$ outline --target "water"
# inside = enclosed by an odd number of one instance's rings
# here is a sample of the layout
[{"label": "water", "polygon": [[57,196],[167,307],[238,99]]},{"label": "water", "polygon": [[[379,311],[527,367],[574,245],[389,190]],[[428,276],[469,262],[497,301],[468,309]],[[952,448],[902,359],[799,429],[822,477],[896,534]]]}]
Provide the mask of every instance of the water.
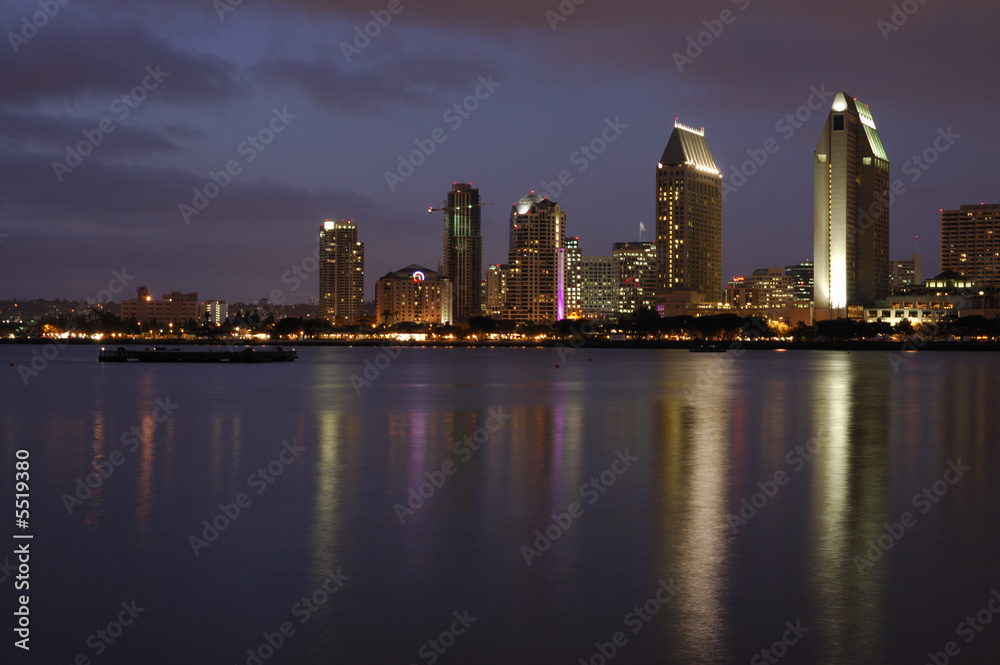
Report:
[{"label": "water", "polygon": [[[737,357],[679,351],[580,349],[562,358],[556,349],[402,349],[390,363],[375,348],[303,348],[296,363],[267,365],[101,364],[95,347],[67,347],[26,388],[11,363],[30,362],[29,346],[3,346],[0,421],[4,447],[2,488],[12,488],[16,449],[31,451],[31,662],[72,663],[79,653],[97,663],[496,663],[727,663],[780,661],[790,663],[924,663],[953,641],[952,663],[993,663],[1000,648],[1000,622],[987,603],[1000,582],[996,425],[1000,361],[995,354],[926,352],[890,357],[880,352],[747,352]],[[110,473],[89,498],[73,496],[98,460]],[[14,580],[0,573],[6,603],[4,634],[12,635]],[[361,385],[366,359],[385,367]],[[976,628],[958,625],[979,612]]]}]

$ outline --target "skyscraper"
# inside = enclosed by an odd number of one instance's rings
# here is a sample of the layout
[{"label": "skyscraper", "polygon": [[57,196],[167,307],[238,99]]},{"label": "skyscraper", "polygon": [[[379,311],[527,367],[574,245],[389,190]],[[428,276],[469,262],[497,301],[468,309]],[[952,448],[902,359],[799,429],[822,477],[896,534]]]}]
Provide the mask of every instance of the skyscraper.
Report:
[{"label": "skyscraper", "polygon": [[582,290],[581,255],[578,237],[565,237],[564,242],[564,317],[579,318],[582,314]]},{"label": "skyscraper", "polygon": [[581,289],[582,311],[583,316],[589,318],[603,318],[614,313],[616,292],[612,257],[598,256],[582,256],[581,261],[581,270],[582,280]]},{"label": "skyscraper", "polygon": [[482,315],[481,298],[482,262],[481,205],[479,190],[472,187],[470,183],[454,183],[453,188],[448,194],[444,213],[443,274],[453,283],[454,303],[453,313],[457,321],[466,321],[471,317]]},{"label": "skyscraper", "polygon": [[841,91],[836,96],[814,156],[814,300],[816,310],[829,310],[831,316],[853,305],[869,305],[889,295],[889,162],[869,107]]},{"label": "skyscraper", "polygon": [[364,314],[364,243],[357,240],[357,228],[353,220],[329,221],[323,223],[320,230],[320,248],[321,252],[319,276],[320,282],[320,316],[335,325],[354,325]]},{"label": "skyscraper", "polygon": [[984,286],[1000,287],[1000,204],[981,204],[977,205],[961,205],[959,210],[941,210],[941,271],[951,270],[960,275],[975,280]]},{"label": "skyscraper", "polygon": [[657,301],[672,291],[690,291],[698,293],[703,301],[720,302],[722,298],[722,178],[706,142],[704,130],[697,130],[675,122],[675,127],[657,166],[656,189]]},{"label": "skyscraper", "polygon": [[656,299],[657,255],[655,242],[625,242],[613,244],[613,265],[615,284],[615,309],[618,314],[631,315],[641,306],[655,311]]},{"label": "skyscraper", "polygon": [[507,287],[507,301],[503,317],[517,322],[551,323],[564,317],[565,216],[559,204],[531,192],[512,206],[510,221],[510,234],[509,271]]}]

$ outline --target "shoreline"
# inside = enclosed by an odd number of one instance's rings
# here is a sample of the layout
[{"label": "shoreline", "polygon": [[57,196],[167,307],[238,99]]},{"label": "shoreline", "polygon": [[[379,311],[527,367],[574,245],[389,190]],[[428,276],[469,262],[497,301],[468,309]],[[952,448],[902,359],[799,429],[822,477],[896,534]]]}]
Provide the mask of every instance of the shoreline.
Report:
[{"label": "shoreline", "polygon": [[[717,341],[713,342],[658,340],[602,340],[588,339],[581,343],[579,338],[564,340],[507,340],[465,341],[461,340],[403,341],[380,339],[337,340],[259,341],[226,342],[195,340],[142,340],[128,341],[58,340],[58,346],[151,347],[201,346],[206,347],[355,347],[370,347],[393,346],[443,348],[528,348],[613,349],[668,349],[681,350],[713,345],[724,350],[803,351],[827,350],[832,351],[881,351],[885,352],[942,351],[987,352],[1000,350],[1000,341],[827,341],[823,342],[751,341]],[[41,339],[2,339],[0,345],[43,345],[56,344],[56,340]]]}]

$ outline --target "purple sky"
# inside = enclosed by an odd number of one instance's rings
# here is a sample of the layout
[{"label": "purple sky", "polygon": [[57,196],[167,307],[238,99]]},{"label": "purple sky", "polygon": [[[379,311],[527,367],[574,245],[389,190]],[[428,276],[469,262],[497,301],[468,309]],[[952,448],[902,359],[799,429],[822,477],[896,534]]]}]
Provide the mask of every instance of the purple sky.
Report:
[{"label": "purple sky", "polygon": [[[637,240],[640,219],[653,239],[655,168],[675,120],[706,129],[707,140],[730,186],[740,182],[732,171],[771,138],[779,148],[723,205],[724,278],[772,265],[788,265],[812,256],[812,156],[833,96],[796,128],[780,120],[808,102],[813,90],[846,91],[870,105],[892,164],[892,177],[907,187],[891,211],[891,256],[924,255],[924,278],[938,272],[939,208],[996,200],[999,92],[994,71],[1000,56],[995,2],[902,2],[914,15],[899,12],[892,30],[893,1],[724,0],[678,3],[587,0],[562,17],[558,0],[462,2],[438,0],[245,1],[219,16],[226,0],[70,1],[48,18],[36,1],[6,0],[0,14],[0,297],[94,297],[122,269],[157,295],[170,290],[197,291],[201,299],[256,300],[279,288],[290,302],[303,302],[317,293],[317,273],[296,288],[288,270],[312,256],[323,219],[354,218],[366,247],[367,298],[378,276],[412,263],[435,267],[442,251],[442,217],[426,208],[440,205],[453,181],[472,182],[492,206],[483,209],[484,264],[505,261],[510,204],[568,170],[574,181],[556,196],[585,255],[609,255],[614,242]],[[228,165],[234,175],[201,212],[184,216],[179,209]],[[405,180],[386,183],[418,141],[435,149]],[[345,50],[374,12],[392,20],[361,48]],[[67,158],[67,146],[87,141],[84,132],[101,142],[80,162]],[[615,138],[594,161],[576,151],[602,136]],[[703,52],[679,67],[674,56],[702,34]],[[910,160],[926,152],[937,161],[923,170]]]}]

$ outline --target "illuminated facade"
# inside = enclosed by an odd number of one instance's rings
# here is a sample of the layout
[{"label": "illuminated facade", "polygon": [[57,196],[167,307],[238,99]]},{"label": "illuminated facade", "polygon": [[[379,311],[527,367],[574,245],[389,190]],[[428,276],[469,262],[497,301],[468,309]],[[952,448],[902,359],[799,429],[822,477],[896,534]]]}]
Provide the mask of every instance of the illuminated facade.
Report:
[{"label": "illuminated facade", "polygon": [[978,205],[962,205],[959,210],[941,210],[941,269],[953,271],[961,276],[971,278],[977,281],[983,286],[1000,287],[1000,204],[982,204]]},{"label": "illuminated facade", "polygon": [[814,301],[816,310],[830,310],[830,316],[839,316],[848,306],[869,305],[889,295],[889,162],[869,107],[840,91],[836,96],[814,156]]},{"label": "illuminated facade", "polygon": [[376,313],[378,325],[393,325],[398,323],[409,322],[420,324],[452,324],[452,307],[453,297],[451,281],[435,272],[415,264],[387,274],[376,282]]},{"label": "illuminated facade", "polygon": [[581,288],[582,316],[586,318],[602,318],[612,315],[615,311],[615,281],[612,257],[594,256],[583,256],[581,260]]},{"label": "illuminated facade", "polygon": [[509,268],[508,264],[496,264],[489,266],[486,272],[484,310],[485,315],[494,318],[502,318],[507,302]]},{"label": "illuminated facade", "polygon": [[479,190],[472,187],[470,183],[455,183],[447,196],[447,203],[444,213],[443,274],[452,281],[454,289],[454,312],[456,320],[467,321],[470,317],[482,315],[481,296],[482,264],[481,209]]},{"label": "illuminated facade", "polygon": [[804,303],[812,303],[814,295],[814,265],[812,260],[807,260],[794,265],[785,267],[784,272],[791,280],[793,287],[794,300]]},{"label": "illuminated facade", "polygon": [[200,308],[201,318],[205,319],[210,325],[219,325],[227,320],[228,316],[228,307],[226,301],[208,300]]},{"label": "illuminated facade", "polygon": [[364,315],[364,243],[357,240],[357,227],[353,221],[328,221],[320,227],[320,248],[321,254],[319,271],[320,291],[320,316],[335,325],[354,325]]},{"label": "illuminated facade", "polygon": [[620,314],[631,315],[641,306],[656,311],[657,257],[656,244],[652,242],[625,242],[614,244],[612,258],[615,289],[615,311]]},{"label": "illuminated facade", "polygon": [[726,300],[733,308],[744,309],[748,308],[759,309],[778,309],[790,306],[795,299],[795,289],[792,278],[786,274],[784,269],[777,267],[754,270],[751,276],[734,278],[729,284],[726,295]]},{"label": "illuminated facade", "polygon": [[146,286],[140,286],[137,290],[137,295],[136,299],[121,301],[121,319],[127,321],[133,318],[140,324],[147,323],[154,320],[160,324],[167,325],[171,324],[182,325],[190,321],[196,321],[199,317],[199,303],[197,293],[183,293],[176,291],[163,295],[161,300],[154,300]]},{"label": "illuminated facade", "polygon": [[513,205],[510,218],[510,232],[509,273],[507,283],[507,301],[502,317],[519,322],[551,323],[565,317],[565,249],[563,245],[565,234],[565,216],[559,204],[544,198],[532,192]]},{"label": "illuminated facade", "polygon": [[570,318],[578,318],[582,316],[582,260],[578,237],[566,237],[564,241],[564,286],[565,296],[564,300],[565,306],[564,316]]},{"label": "illuminated facade", "polygon": [[909,259],[894,260],[891,262],[890,279],[890,290],[907,289],[921,284],[921,254],[911,254]]},{"label": "illuminated facade", "polygon": [[709,302],[721,302],[722,295],[722,178],[704,137],[704,130],[697,130],[675,122],[675,127],[657,166],[656,179],[656,246],[658,262],[656,290],[658,305],[673,291],[690,291],[699,294],[698,299]]}]

